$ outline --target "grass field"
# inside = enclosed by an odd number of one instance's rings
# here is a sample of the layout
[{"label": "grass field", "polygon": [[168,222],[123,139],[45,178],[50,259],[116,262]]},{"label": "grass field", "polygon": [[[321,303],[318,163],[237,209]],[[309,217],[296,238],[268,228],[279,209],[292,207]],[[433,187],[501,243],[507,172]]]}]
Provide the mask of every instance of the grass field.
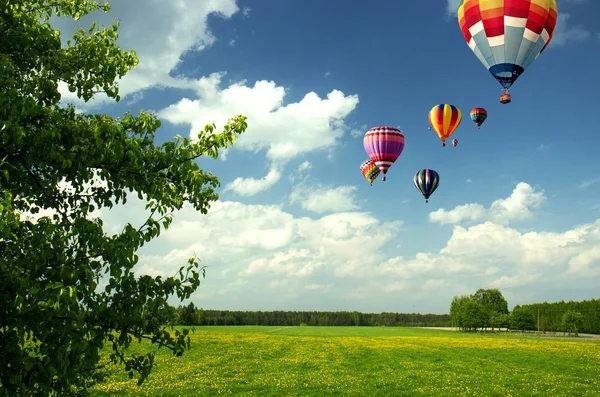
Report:
[{"label": "grass field", "polygon": [[[207,396],[229,394],[256,396],[407,396],[545,396],[600,396],[600,341],[517,338],[412,328],[367,327],[247,327],[197,327],[192,336],[192,348],[179,359],[162,349],[157,355],[153,372],[140,388],[122,372],[111,372],[107,379],[93,389],[92,396]],[[136,346],[135,350],[142,351],[146,345]]]}]

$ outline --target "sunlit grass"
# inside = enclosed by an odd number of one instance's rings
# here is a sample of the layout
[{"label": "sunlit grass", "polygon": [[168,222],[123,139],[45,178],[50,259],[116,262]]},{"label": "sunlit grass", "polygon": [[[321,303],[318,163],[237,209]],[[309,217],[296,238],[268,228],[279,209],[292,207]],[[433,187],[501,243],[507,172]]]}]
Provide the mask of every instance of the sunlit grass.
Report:
[{"label": "sunlit grass", "polygon": [[[197,327],[192,336],[192,348],[179,359],[162,350],[157,356],[153,373],[140,388],[122,372],[112,372],[107,380],[93,389],[93,396],[204,396],[226,394],[261,396],[326,396],[330,395],[385,396],[600,396],[600,343],[591,341],[519,339],[490,335],[472,335],[445,331],[384,327]],[[134,349],[145,349],[144,344]]]}]

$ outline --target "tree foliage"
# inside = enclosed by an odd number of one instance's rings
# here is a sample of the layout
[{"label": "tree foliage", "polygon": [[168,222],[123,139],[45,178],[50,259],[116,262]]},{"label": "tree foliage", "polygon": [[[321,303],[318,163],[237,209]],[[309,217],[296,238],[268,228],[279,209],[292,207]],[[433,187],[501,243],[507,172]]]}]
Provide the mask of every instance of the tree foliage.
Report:
[{"label": "tree foliage", "polygon": [[[578,302],[572,301],[568,302],[542,303],[523,305],[516,305],[509,314],[508,305],[501,292],[496,289],[480,289],[471,295],[462,295],[454,296],[450,306],[450,314],[453,325],[457,326],[466,331],[481,328],[511,328],[515,330],[528,331],[536,330],[539,324],[539,330],[543,332],[550,331],[562,331],[576,334],[579,332],[600,334],[600,300],[596,299]],[[483,311],[483,313],[472,305],[468,302],[477,303]]]},{"label": "tree foliage", "polygon": [[456,325],[464,330],[475,330],[479,328],[487,328],[506,327],[508,324],[508,304],[501,292],[497,289],[478,289],[473,295],[461,295],[453,297],[450,307],[450,313]]},{"label": "tree foliage", "polygon": [[540,330],[545,332],[548,331],[563,331],[562,322],[562,316],[568,311],[575,311],[580,313],[583,317],[578,329],[579,332],[584,333],[600,334],[600,299],[590,299],[592,300],[574,301],[563,301],[551,303],[547,302],[524,305],[521,307],[528,307],[533,311],[540,314]]},{"label": "tree foliage", "polygon": [[511,318],[510,325],[511,323],[511,328],[522,331],[527,330],[535,330],[535,314],[530,308],[517,305],[513,309],[511,314]]},{"label": "tree foliage", "polygon": [[[218,177],[200,169],[194,160],[205,154],[217,158],[219,149],[229,147],[247,127],[245,117],[237,116],[226,124],[222,133],[215,133],[215,124],[207,126],[194,141],[179,137],[160,146],[154,145],[154,133],[161,125],[154,115],[142,112],[137,116],[127,113],[119,120],[104,115],[77,113],[73,107],[61,107],[58,86],[61,81],[86,102],[99,91],[119,101],[117,80],[138,63],[135,53],[122,51],[116,44],[118,24],[102,29],[78,30],[66,45],[61,44],[60,33],[48,23],[52,14],[77,19],[96,9],[108,11],[108,5],[85,0],[10,0],[0,3],[0,256],[0,394],[12,396],[66,395],[84,389],[102,364],[100,351],[107,342],[111,346],[110,362],[123,365],[131,378],[137,371],[141,384],[151,371],[154,355],[128,355],[127,348],[132,341],[145,339],[180,356],[188,344],[187,330],[170,333],[164,326],[171,314],[167,299],[172,295],[185,300],[198,288],[203,271],[195,257],[171,277],[135,276],[134,267],[138,261],[137,250],[169,227],[174,213],[187,203],[202,213],[206,213],[219,185]],[[120,233],[108,234],[95,211],[125,203],[130,192],[145,201],[149,216],[143,225],[126,224]],[[48,214],[35,221],[25,214]],[[99,289],[101,276],[106,281],[105,288]]]},{"label": "tree foliage", "polygon": [[569,337],[573,334],[578,335],[579,329],[584,320],[584,316],[579,312],[571,310],[566,311],[561,318],[561,325],[564,332],[569,332]]},{"label": "tree foliage", "polygon": [[498,289],[483,289],[479,288],[472,296],[471,294],[471,299],[475,302],[481,304],[490,315],[497,313],[502,314],[509,314],[508,305],[506,300]]}]

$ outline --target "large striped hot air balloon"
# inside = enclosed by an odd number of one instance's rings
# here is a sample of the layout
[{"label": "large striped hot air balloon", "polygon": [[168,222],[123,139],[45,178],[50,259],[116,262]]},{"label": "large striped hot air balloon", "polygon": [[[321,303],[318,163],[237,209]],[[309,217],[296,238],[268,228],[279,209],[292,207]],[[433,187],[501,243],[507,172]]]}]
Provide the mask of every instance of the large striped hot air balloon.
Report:
[{"label": "large striped hot air balloon", "polygon": [[458,22],[464,38],[475,55],[501,85],[503,89],[500,102],[504,104],[511,101],[509,90],[518,78],[545,49],[550,42],[554,33],[558,15],[556,0],[462,0],[458,10]]},{"label": "large striped hot air balloon", "polygon": [[386,180],[385,174],[398,158],[404,149],[405,142],[405,138],[402,132],[397,128],[389,126],[380,126],[369,129],[366,133],[363,140],[364,147],[366,152],[370,158],[377,166],[383,174],[382,181]]},{"label": "large striped hot air balloon", "polygon": [[488,114],[486,110],[483,108],[477,107],[472,109],[470,113],[470,117],[477,126],[479,130],[481,125],[487,118]]},{"label": "large striped hot air balloon", "polygon": [[360,166],[360,168],[361,172],[370,184],[372,187],[372,183],[377,177],[381,171],[377,166],[372,160],[365,160]]},{"label": "large striped hot air balloon", "polygon": [[437,188],[440,180],[439,175],[436,171],[429,169],[423,169],[418,171],[415,175],[413,180],[414,184],[417,189],[424,197],[427,204],[429,198]]},{"label": "large striped hot air balloon", "polygon": [[443,143],[442,146],[445,146],[445,142],[461,123],[462,117],[461,111],[455,106],[447,104],[440,104],[434,106],[429,113],[428,118],[431,125]]}]

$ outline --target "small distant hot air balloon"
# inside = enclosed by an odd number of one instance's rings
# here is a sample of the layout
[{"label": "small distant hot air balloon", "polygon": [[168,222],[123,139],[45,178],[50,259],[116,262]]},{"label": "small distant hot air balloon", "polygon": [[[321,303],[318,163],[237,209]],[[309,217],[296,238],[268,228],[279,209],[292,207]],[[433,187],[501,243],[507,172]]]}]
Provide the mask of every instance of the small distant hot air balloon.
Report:
[{"label": "small distant hot air balloon", "polygon": [[481,125],[487,118],[488,114],[486,110],[484,108],[476,107],[471,110],[470,115],[471,118],[477,126],[479,130]]},{"label": "small distant hot air balloon", "polygon": [[455,106],[447,104],[440,104],[434,106],[430,111],[428,117],[430,123],[432,127],[441,139],[444,147],[446,141],[461,123],[462,117],[461,111]]},{"label": "small distant hot air balloon", "polygon": [[381,171],[377,166],[372,160],[365,160],[360,166],[360,168],[361,172],[370,184],[372,187],[372,183],[377,177]]},{"label": "small distant hot air balloon", "polygon": [[458,140],[457,139],[453,139],[452,143],[454,147],[456,147],[458,143]]},{"label": "small distant hot air balloon", "polygon": [[427,204],[429,198],[437,188],[440,180],[439,175],[436,171],[429,169],[423,169],[418,171],[415,175],[413,180],[414,184],[417,189],[424,197]]},{"label": "small distant hot air balloon", "polygon": [[509,89],[519,77],[546,48],[552,39],[555,29],[558,16],[557,4],[556,0],[462,0],[457,11],[458,23],[467,44],[480,61],[503,87],[500,102],[505,105],[511,101]]},{"label": "small distant hot air balloon", "polygon": [[383,174],[382,181],[386,180],[385,174],[398,158],[402,152],[405,144],[405,138],[402,132],[397,128],[389,126],[380,126],[371,128],[367,131],[364,137],[363,142],[365,150],[370,158],[380,170]]}]

